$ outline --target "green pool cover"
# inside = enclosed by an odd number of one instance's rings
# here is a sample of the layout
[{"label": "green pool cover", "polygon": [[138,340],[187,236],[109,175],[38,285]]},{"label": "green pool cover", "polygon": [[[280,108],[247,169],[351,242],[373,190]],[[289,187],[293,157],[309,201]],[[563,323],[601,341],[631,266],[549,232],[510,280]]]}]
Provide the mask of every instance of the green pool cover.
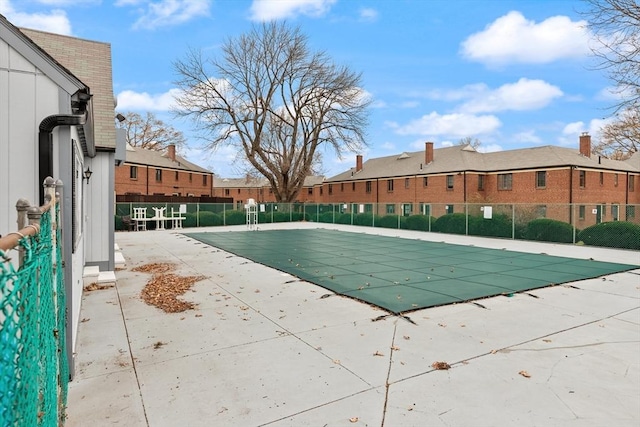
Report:
[{"label": "green pool cover", "polygon": [[340,294],[373,304],[396,314],[429,307],[462,302],[497,295],[508,294],[635,269],[636,265],[612,263],[477,247],[321,229],[247,231],[235,232],[189,233],[185,235],[220,249],[285,272]]}]

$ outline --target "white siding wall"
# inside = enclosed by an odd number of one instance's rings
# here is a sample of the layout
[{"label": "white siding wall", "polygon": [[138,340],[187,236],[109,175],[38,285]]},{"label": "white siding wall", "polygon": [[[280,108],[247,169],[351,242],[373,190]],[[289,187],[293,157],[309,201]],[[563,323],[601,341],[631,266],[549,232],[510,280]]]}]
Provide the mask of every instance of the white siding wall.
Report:
[{"label": "white siding wall", "polygon": [[109,202],[113,199],[114,165],[114,154],[109,152],[98,152],[95,158],[86,160],[93,173],[88,184],[82,184],[85,192],[87,221],[86,225],[87,265],[99,265],[101,271],[112,271],[114,267],[114,244],[113,237],[114,229],[113,204]]},{"label": "white siding wall", "polygon": [[41,120],[48,115],[58,113],[59,98],[57,85],[38,71],[26,60],[0,39],[0,235],[16,230],[16,220],[15,203],[20,198],[27,198],[31,204],[38,204],[38,184],[37,153],[38,127]]}]

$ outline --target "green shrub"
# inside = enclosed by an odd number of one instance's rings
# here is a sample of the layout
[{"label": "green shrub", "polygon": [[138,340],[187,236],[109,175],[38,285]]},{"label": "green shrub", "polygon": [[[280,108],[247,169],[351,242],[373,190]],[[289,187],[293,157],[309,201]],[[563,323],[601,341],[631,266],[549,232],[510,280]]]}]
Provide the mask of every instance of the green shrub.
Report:
[{"label": "green shrub", "polygon": [[640,225],[629,222],[617,222],[606,222],[587,227],[578,234],[578,240],[583,242],[588,245],[607,247],[640,250]]},{"label": "green shrub", "polygon": [[222,218],[220,215],[210,211],[199,211],[199,226],[203,227],[210,226],[219,226],[223,224]]},{"label": "green shrub", "polygon": [[334,217],[334,213],[330,211],[328,212],[324,212],[317,215],[316,222],[325,223],[333,223]]},{"label": "green shrub", "polygon": [[373,226],[375,221],[375,223],[376,227],[381,218],[379,215],[375,215],[375,216],[371,213],[363,213],[361,214],[357,214],[354,218],[354,225],[365,226]]},{"label": "green shrub", "polygon": [[556,220],[544,218],[540,218],[529,222],[524,232],[524,239],[529,240],[565,243],[573,243],[573,228],[571,224]]},{"label": "green shrub", "polygon": [[239,225],[246,224],[246,215],[244,211],[231,210],[233,211],[226,211],[223,224],[227,225]]},{"label": "green shrub", "polygon": [[343,224],[350,225],[352,220],[352,215],[349,213],[343,213],[339,214],[336,214],[335,224]]},{"label": "green shrub", "polygon": [[396,229],[400,228],[402,229],[406,229],[406,217],[402,216],[394,215],[386,215],[375,221],[375,226],[378,227]]},{"label": "green shrub", "polygon": [[508,238],[512,237],[512,226],[511,217],[503,214],[497,214],[490,219],[486,219],[482,216],[469,216],[469,235],[495,237],[504,237]]},{"label": "green shrub", "polygon": [[432,226],[432,230],[434,231],[452,234],[466,234],[466,215],[463,213],[453,213],[444,215],[436,219]]},{"label": "green shrub", "polygon": [[435,221],[435,217],[430,217],[423,215],[412,215],[406,218],[406,227],[410,230],[429,231],[429,222],[431,218],[431,225]]}]

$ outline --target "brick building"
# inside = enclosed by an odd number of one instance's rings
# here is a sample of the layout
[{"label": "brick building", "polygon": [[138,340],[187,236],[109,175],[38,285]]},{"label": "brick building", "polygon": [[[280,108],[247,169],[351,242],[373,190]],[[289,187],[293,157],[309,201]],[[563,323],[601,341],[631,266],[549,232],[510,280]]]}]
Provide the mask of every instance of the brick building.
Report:
[{"label": "brick building", "polygon": [[[593,205],[602,210],[599,214],[600,220],[621,220],[636,218],[635,205],[640,204],[640,191],[637,187],[640,176],[640,158],[637,154],[627,161],[610,160],[591,153],[591,137],[584,133],[580,138],[579,150],[553,146],[546,146],[489,153],[478,152],[469,145],[434,149],[432,142],[426,142],[424,151],[406,152],[399,155],[376,158],[363,162],[362,156],[357,156],[355,167],[326,180],[323,185],[322,203],[364,204],[366,210],[381,214],[403,214],[425,213],[439,216],[445,213],[462,212],[464,204],[511,204],[518,203],[539,205],[540,215],[571,222],[573,214],[580,221],[587,221],[584,211]],[[575,204],[578,208],[576,214],[566,206]],[[558,209],[552,215],[547,209]]]},{"label": "brick building", "polygon": [[150,195],[203,196],[213,196],[213,172],[192,163],[177,155],[174,145],[170,145],[166,153],[134,147],[127,145],[125,162],[115,168],[115,187],[116,195],[129,195],[133,194]]},{"label": "brick building", "polygon": [[[244,178],[214,178],[213,196],[220,197],[233,197],[235,205],[242,206],[250,198],[259,203],[271,203],[275,202],[275,197],[267,179],[248,176]],[[297,202],[317,202],[321,197],[323,192],[322,185],[324,181],[324,176],[310,176],[305,179],[304,185],[297,198]]]}]

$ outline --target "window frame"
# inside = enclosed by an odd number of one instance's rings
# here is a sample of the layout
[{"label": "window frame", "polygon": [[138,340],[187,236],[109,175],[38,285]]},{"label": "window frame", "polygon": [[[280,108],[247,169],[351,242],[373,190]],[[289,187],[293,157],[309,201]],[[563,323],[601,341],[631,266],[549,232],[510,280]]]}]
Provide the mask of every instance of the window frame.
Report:
[{"label": "window frame", "polygon": [[138,166],[136,165],[131,165],[130,168],[130,179],[135,180],[139,179],[138,178]]},{"label": "window frame", "polygon": [[387,182],[387,192],[393,192],[394,190],[394,180],[392,179],[388,179]]},{"label": "window frame", "polygon": [[544,171],[536,171],[536,188],[539,189],[545,189],[546,187],[547,176],[547,172],[546,170]]},{"label": "window frame", "polygon": [[162,182],[162,169],[156,168],[155,171],[155,181],[158,182]]},{"label": "window frame", "polygon": [[511,173],[507,173],[503,174],[498,174],[497,186],[499,191],[511,191],[513,188],[513,174]]},{"label": "window frame", "polygon": [[446,187],[447,191],[451,191],[454,190],[454,186],[455,182],[454,179],[454,175],[446,175]]}]

